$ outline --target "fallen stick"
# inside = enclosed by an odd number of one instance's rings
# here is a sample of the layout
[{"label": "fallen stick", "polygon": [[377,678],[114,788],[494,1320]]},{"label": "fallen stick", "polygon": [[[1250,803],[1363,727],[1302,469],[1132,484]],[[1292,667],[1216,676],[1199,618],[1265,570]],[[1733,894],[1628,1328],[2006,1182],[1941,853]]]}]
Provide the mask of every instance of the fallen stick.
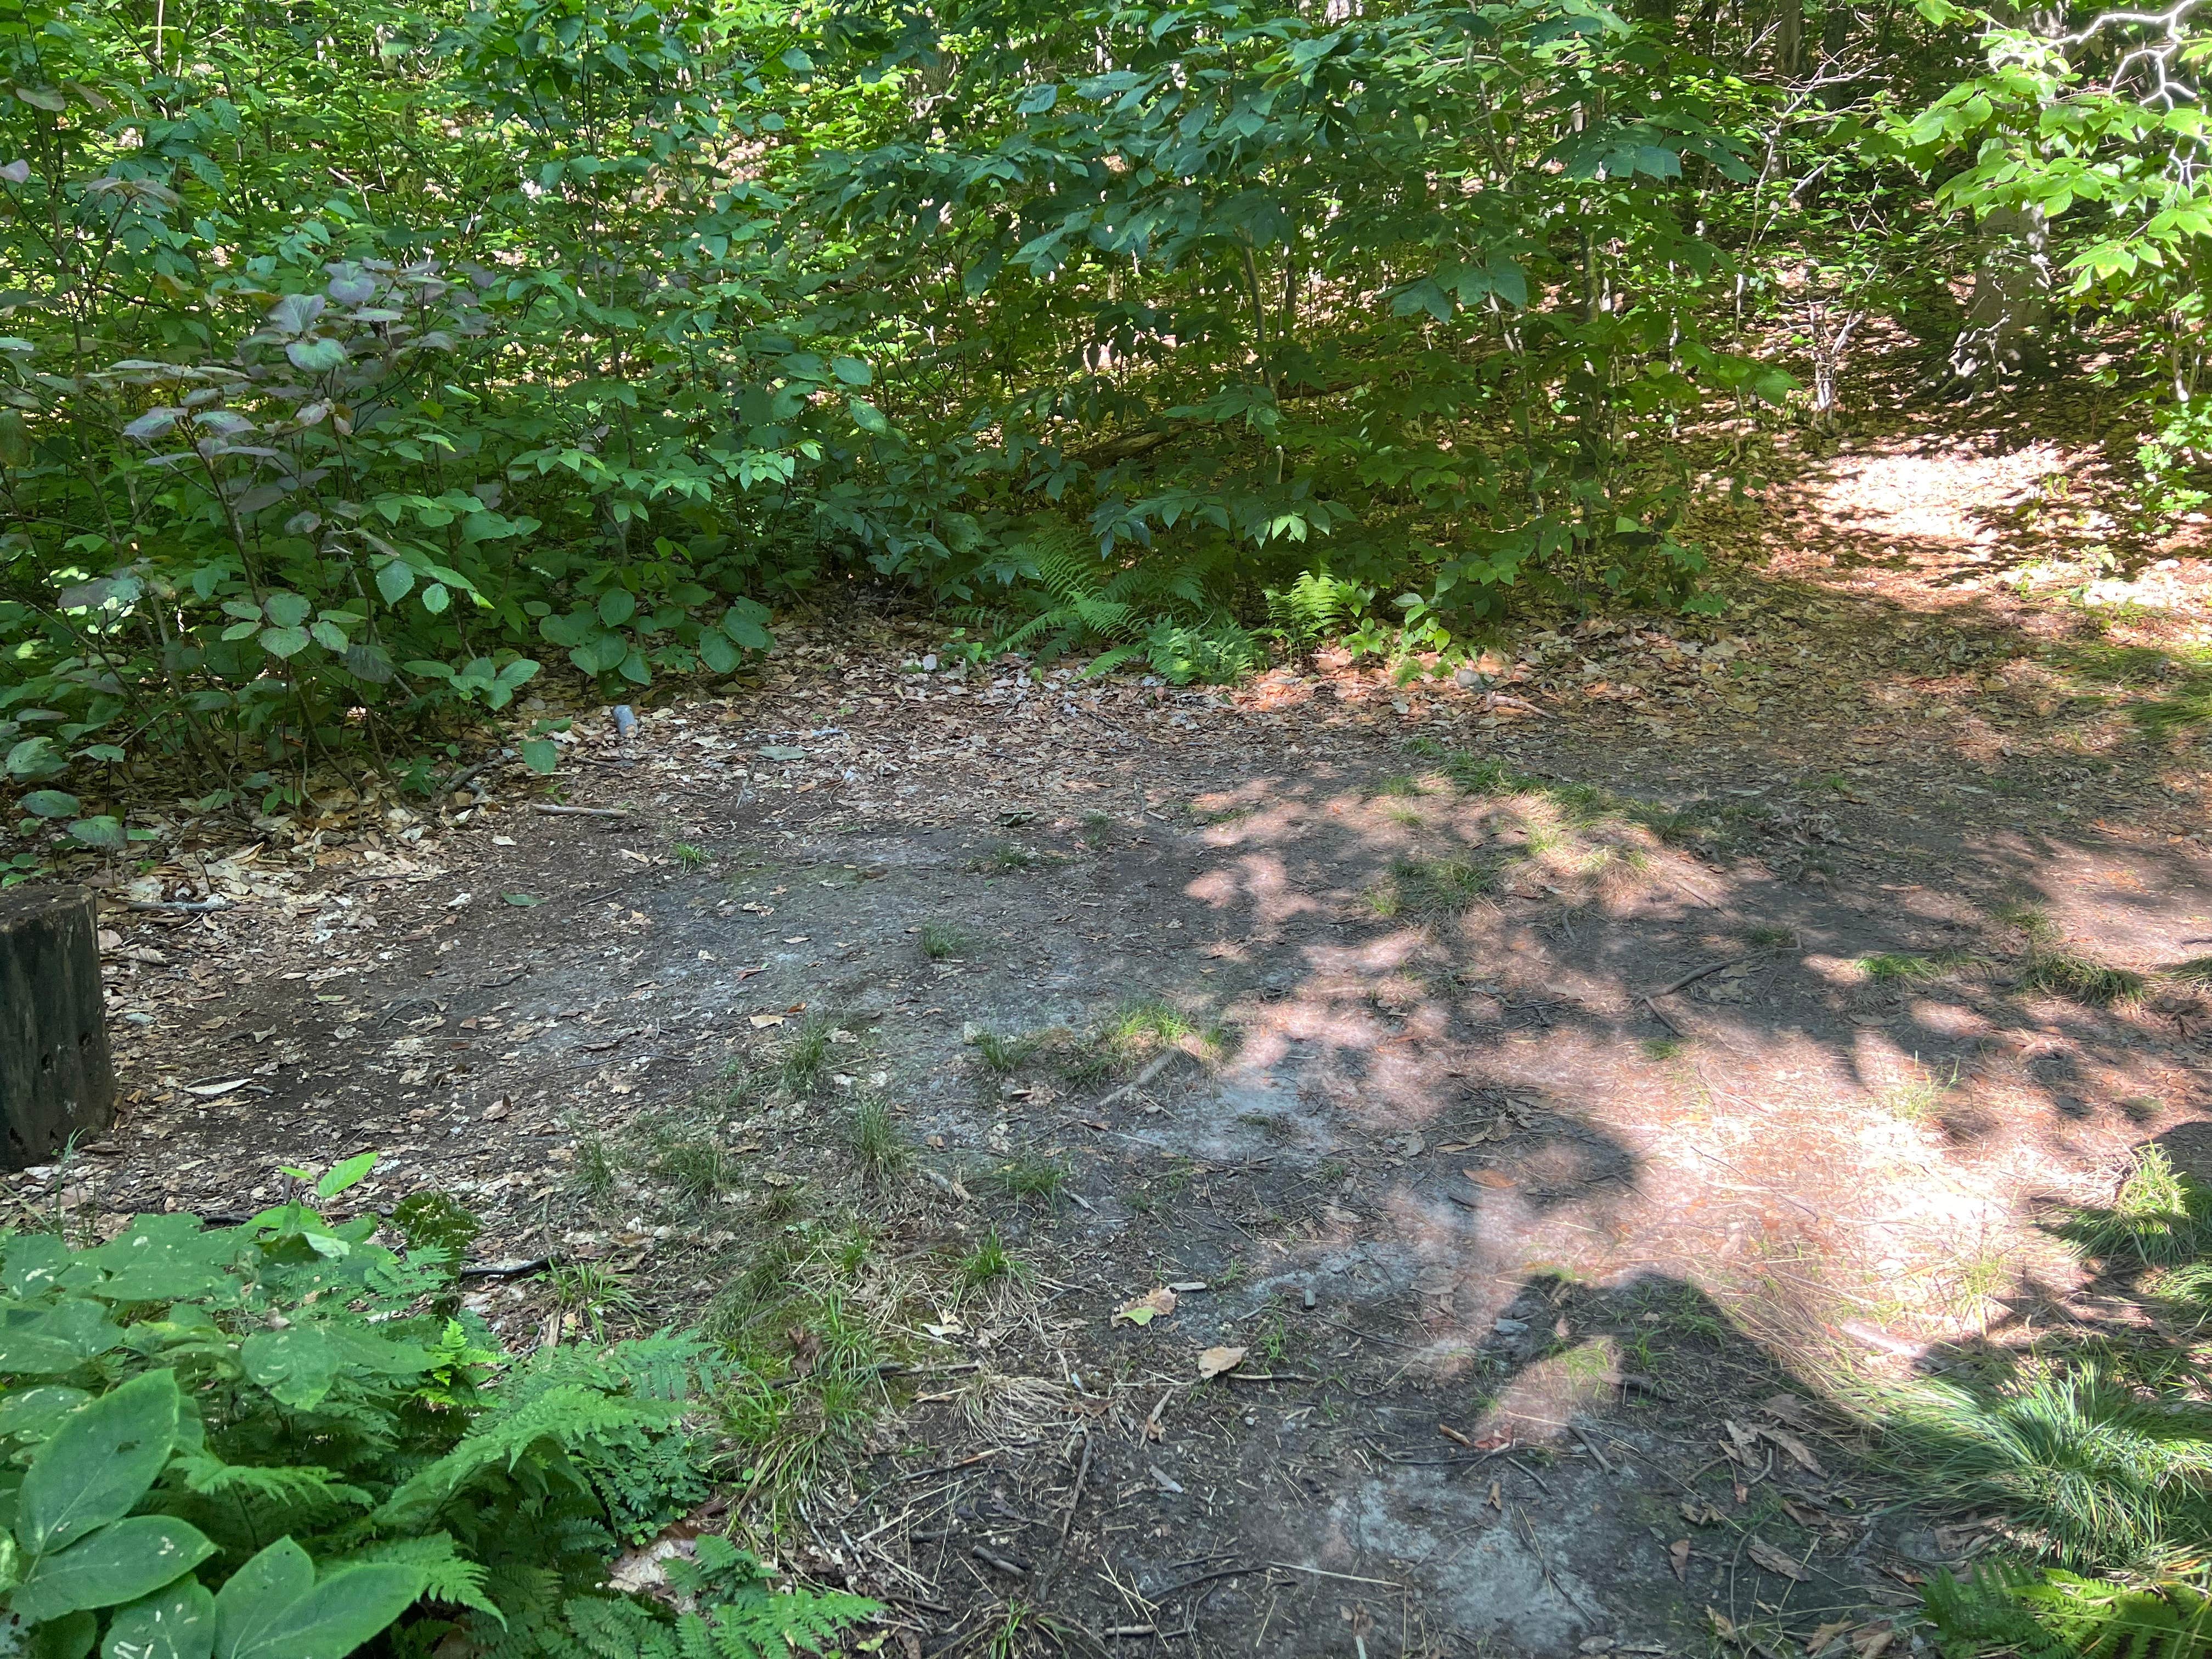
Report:
[{"label": "fallen stick", "polygon": [[215,895],[199,901],[158,901],[122,900],[123,907],[134,911],[180,914],[206,914],[231,908],[231,901],[221,895]]},{"label": "fallen stick", "polygon": [[618,818],[629,817],[629,808],[574,806],[544,803],[532,803],[531,811],[542,815]]},{"label": "fallen stick", "polygon": [[1177,1047],[1170,1046],[1150,1062],[1130,1081],[1093,1103],[1089,1110],[1094,1113],[1118,1102],[1149,1084],[1178,1057],[1189,1058],[1186,1051]]},{"label": "fallen stick", "polygon": [[1646,1000],[1674,994],[1702,979],[1746,959],[1740,957],[1717,961],[1694,969],[1665,987],[1645,994]]}]

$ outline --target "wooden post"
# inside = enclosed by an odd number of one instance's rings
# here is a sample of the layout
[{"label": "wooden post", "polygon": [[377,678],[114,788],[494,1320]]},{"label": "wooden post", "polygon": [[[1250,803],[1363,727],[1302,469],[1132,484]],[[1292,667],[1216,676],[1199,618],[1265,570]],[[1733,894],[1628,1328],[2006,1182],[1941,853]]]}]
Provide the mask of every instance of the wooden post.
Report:
[{"label": "wooden post", "polygon": [[116,1089],[106,1032],[94,897],[83,887],[24,885],[0,893],[0,1168],[18,1169],[50,1161],[74,1134],[98,1132],[113,1119]]}]

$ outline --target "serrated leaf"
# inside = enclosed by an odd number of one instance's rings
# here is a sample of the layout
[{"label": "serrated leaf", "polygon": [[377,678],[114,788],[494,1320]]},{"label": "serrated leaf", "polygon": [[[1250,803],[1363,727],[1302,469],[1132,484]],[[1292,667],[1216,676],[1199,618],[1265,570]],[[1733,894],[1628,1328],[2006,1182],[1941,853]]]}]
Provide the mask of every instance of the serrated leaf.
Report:
[{"label": "serrated leaf", "polygon": [[261,629],[258,636],[258,642],[270,655],[282,659],[289,659],[306,648],[311,640],[307,629],[300,627],[276,627]]},{"label": "serrated leaf", "polygon": [[128,843],[121,821],[111,815],[100,815],[75,820],[68,827],[69,836],[88,845],[111,849],[120,849]]},{"label": "serrated leaf", "polygon": [[303,374],[328,374],[344,366],[348,360],[347,348],[341,343],[329,337],[319,337],[292,342],[285,347],[285,355],[293,366]]},{"label": "serrated leaf", "polygon": [[392,559],[381,565],[375,573],[374,581],[379,592],[388,603],[395,605],[413,589],[416,579],[414,570],[402,560]]}]

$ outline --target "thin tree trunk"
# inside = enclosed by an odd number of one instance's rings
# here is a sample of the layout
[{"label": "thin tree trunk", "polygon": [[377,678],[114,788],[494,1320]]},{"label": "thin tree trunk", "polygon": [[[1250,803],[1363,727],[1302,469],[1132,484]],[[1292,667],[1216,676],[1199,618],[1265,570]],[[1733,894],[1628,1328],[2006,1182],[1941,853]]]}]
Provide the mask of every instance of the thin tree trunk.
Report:
[{"label": "thin tree trunk", "polygon": [[1981,222],[1984,244],[1966,320],[1952,349],[1949,367],[1954,383],[1970,393],[1987,392],[2005,380],[2039,368],[2049,360],[2047,333],[2052,279],[2047,223],[2039,208],[1992,209]]}]

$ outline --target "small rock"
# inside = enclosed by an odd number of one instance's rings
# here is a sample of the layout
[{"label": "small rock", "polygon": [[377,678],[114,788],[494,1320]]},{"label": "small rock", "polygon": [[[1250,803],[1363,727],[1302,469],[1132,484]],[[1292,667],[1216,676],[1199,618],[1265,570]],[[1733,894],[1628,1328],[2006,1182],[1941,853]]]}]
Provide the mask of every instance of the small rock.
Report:
[{"label": "small rock", "polygon": [[1527,1322],[1501,1315],[1493,1320],[1493,1328],[1498,1334],[1506,1335],[1522,1335],[1529,1328]]}]

